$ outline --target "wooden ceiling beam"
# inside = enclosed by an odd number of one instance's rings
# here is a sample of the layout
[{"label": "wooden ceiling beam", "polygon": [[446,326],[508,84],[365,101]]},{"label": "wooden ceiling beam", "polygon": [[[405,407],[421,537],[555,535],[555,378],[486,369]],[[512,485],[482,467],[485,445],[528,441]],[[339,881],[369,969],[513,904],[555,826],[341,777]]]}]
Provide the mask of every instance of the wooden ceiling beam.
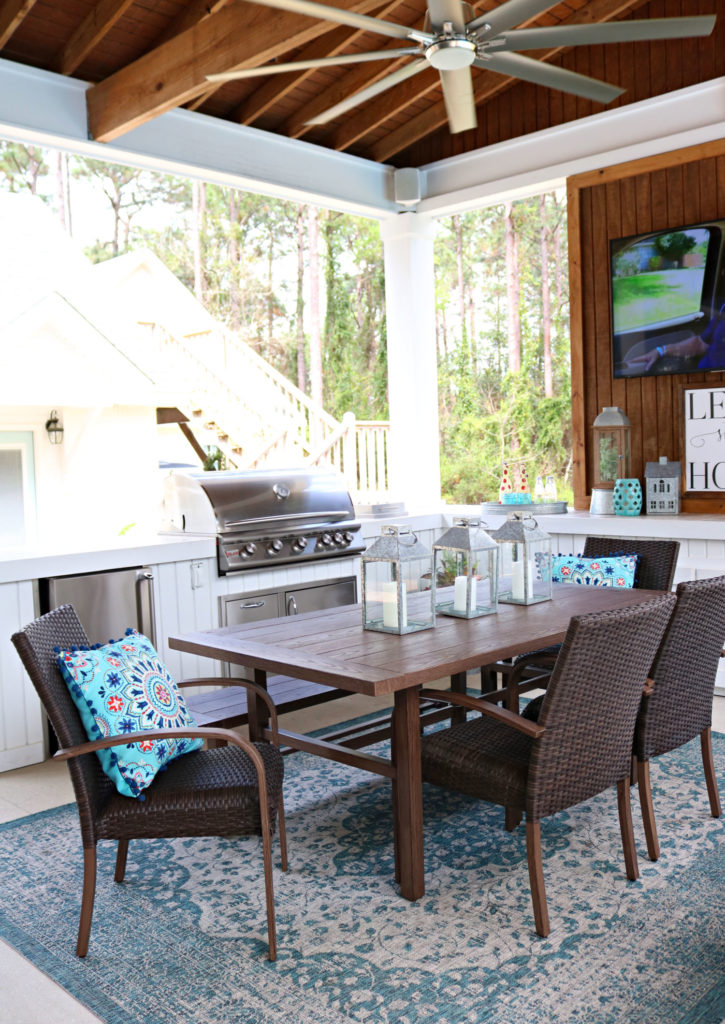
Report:
[{"label": "wooden ceiling beam", "polygon": [[60,74],[69,75],[73,73],[87,55],[110,30],[135,0],[100,0],[81,23],[56,58],[55,69]]},{"label": "wooden ceiling beam", "polygon": [[[401,128],[372,145],[363,155],[378,162],[383,162],[439,128],[447,122],[445,107],[441,101],[415,117]],[[560,25],[604,22],[633,12],[650,0],[592,0],[587,6],[561,21]],[[505,89],[512,87],[519,80],[486,71],[474,75],[474,100],[477,106]],[[530,55],[548,61],[570,48],[559,47],[551,50]]]},{"label": "wooden ceiling beam", "polygon": [[155,41],[154,48],[159,46],[197,24],[206,18],[216,13],[232,1],[230,0],[192,0],[177,17],[161,34]]},{"label": "wooden ceiling beam", "polygon": [[4,0],[0,5],[0,50],[5,46],[35,4],[36,0]]},{"label": "wooden ceiling beam", "polygon": [[[274,75],[242,103],[233,114],[231,119],[239,123],[249,125],[265,113],[275,104],[314,73],[314,68],[303,71]],[[293,59],[300,61],[318,59],[322,57],[335,56],[364,35],[363,30],[352,30],[348,27],[336,27],[331,23],[329,32],[314,41]],[[400,5],[401,0],[394,0],[379,10],[377,16],[385,18]],[[380,0],[370,0],[366,7],[360,9],[359,13],[369,13],[380,8]]]},{"label": "wooden ceiling beam", "polygon": [[[271,60],[292,48],[304,46],[327,30],[329,22],[319,22],[305,16],[261,7],[252,3],[226,6],[89,89],[86,94],[90,135],[97,141],[106,142],[194,98],[208,88],[206,74],[248,67]],[[338,6],[356,12],[362,0],[338,0]]]}]

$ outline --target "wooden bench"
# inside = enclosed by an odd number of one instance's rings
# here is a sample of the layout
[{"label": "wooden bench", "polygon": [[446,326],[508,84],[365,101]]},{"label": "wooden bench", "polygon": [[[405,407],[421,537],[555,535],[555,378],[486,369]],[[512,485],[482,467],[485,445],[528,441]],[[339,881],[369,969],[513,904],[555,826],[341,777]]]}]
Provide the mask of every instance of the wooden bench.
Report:
[{"label": "wooden bench", "polygon": [[[247,691],[241,686],[227,685],[216,689],[209,687],[202,692],[184,697],[187,707],[199,726],[215,726],[230,728],[246,724],[248,720],[247,705]],[[267,689],[280,715],[317,704],[349,696],[349,692],[332,687],[283,675],[274,675],[267,678]],[[192,686],[200,680],[188,680],[185,685]]]}]

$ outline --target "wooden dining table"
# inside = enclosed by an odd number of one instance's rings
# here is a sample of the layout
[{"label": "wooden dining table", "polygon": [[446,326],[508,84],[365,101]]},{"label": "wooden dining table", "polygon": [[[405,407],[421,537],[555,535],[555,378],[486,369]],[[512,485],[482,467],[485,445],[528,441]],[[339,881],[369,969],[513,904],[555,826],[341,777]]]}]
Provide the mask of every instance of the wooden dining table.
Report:
[{"label": "wooden dining table", "polygon": [[[390,758],[317,737],[279,729],[279,738],[286,746],[345,763],[390,778],[393,786],[393,831],[396,853],[396,872],[402,897],[414,901],[424,895],[424,863],[419,690],[422,685],[450,677],[458,690],[465,688],[466,671],[562,641],[572,615],[609,610],[644,602],[659,594],[653,591],[559,584],[553,587],[553,599],[526,606],[500,603],[497,613],[471,619],[437,615],[435,627],[403,636],[363,629],[361,605],[351,605],[293,616],[172,636],[167,640],[172,649],[220,660],[252,670],[254,681],[265,687],[268,674],[279,673],[372,697],[393,695]],[[270,738],[263,701],[257,700],[249,703],[249,730],[253,739]]]}]

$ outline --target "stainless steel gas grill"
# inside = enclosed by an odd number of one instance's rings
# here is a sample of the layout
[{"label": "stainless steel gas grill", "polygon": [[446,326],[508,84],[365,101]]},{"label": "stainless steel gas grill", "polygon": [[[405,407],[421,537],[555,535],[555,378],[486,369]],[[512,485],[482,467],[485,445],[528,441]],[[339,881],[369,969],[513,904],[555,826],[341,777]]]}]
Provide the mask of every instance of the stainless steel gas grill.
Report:
[{"label": "stainless steel gas grill", "polygon": [[175,472],[166,479],[163,497],[163,531],[216,537],[219,574],[223,575],[252,568],[346,557],[364,551],[360,522],[355,519],[353,505],[343,479],[337,472],[309,469],[266,469],[262,470],[192,471]]}]

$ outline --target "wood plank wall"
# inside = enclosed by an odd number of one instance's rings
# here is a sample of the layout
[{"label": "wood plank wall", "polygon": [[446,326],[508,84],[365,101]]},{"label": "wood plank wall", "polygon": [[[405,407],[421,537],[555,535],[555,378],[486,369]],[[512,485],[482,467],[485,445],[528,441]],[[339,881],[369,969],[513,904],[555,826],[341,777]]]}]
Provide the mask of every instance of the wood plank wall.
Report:
[{"label": "wood plank wall", "polygon": [[399,167],[419,166],[497,143],[703,82],[725,74],[725,3],[721,0],[651,0],[623,20],[719,14],[714,31],[707,38],[572,47],[550,62],[572,70],[625,88],[624,94],[607,106],[550,89],[502,78],[502,91],[478,104],[478,127],[474,130],[453,135],[444,127],[393,157],[390,162]]},{"label": "wood plank wall", "polygon": [[[683,413],[685,388],[725,385],[725,373],[714,372],[622,380],[613,378],[610,296],[609,240],[725,217],[725,139],[698,146],[592,172],[568,180],[572,370],[572,408],[574,451],[574,491],[576,508],[588,509],[592,478],[592,424],[597,414],[607,405],[621,406],[631,421],[632,475],[643,480],[645,463],[661,456],[684,461]],[[725,513],[725,498],[706,494],[686,495],[683,489],[681,511]]]}]

